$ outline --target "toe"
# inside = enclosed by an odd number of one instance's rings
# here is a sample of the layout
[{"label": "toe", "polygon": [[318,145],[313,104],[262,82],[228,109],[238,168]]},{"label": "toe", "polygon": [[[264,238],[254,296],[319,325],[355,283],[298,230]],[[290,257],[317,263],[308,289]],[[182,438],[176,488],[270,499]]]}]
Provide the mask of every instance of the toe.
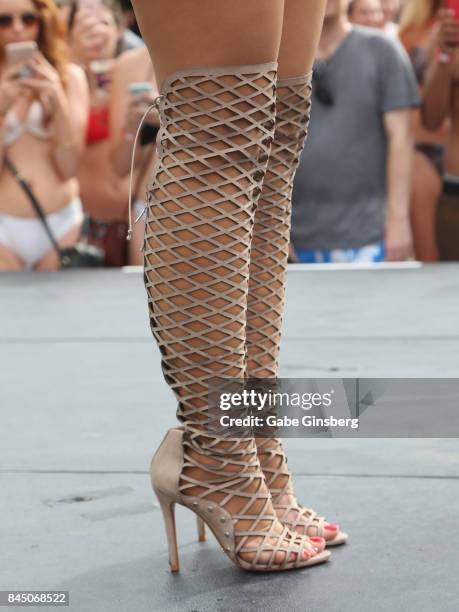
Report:
[{"label": "toe", "polygon": [[336,537],[339,531],[339,526],[335,524],[328,523],[324,523],[324,537],[327,541],[332,540]]},{"label": "toe", "polygon": [[[298,552],[291,552],[289,557],[288,562],[296,562],[299,556],[301,560],[306,561],[311,558],[318,554],[323,550],[318,542],[307,542],[307,541],[302,544],[304,545],[299,544]],[[276,556],[276,562],[280,564],[284,562],[285,556],[286,553],[278,552]],[[325,543],[322,538],[323,543],[323,547],[325,547]]]},{"label": "toe", "polygon": [[313,544],[314,547],[320,552],[321,552],[325,549],[326,543],[325,539],[322,537],[316,536],[314,536],[309,538]]}]

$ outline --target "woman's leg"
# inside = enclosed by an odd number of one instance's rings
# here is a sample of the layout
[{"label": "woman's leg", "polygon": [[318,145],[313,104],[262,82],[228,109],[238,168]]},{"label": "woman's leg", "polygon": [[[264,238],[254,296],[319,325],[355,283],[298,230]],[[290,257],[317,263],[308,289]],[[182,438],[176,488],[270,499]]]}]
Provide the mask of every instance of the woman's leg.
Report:
[{"label": "woman's leg", "polygon": [[[311,91],[309,81],[322,24],[326,0],[314,0],[307,2],[300,0],[289,0],[285,5],[285,11],[279,59],[277,90],[276,131],[261,195],[256,208],[250,267],[249,292],[249,308],[247,326],[247,376],[262,378],[275,378],[278,373],[278,358],[282,322],[291,212],[291,191],[298,157],[303,145],[309,121]],[[291,77],[298,77],[299,85],[289,86]]]},{"label": "woman's leg", "polygon": [[[159,107],[161,127],[158,137],[158,163],[149,193],[150,202],[145,235],[145,285],[148,295],[151,330],[160,348],[163,372],[178,401],[178,417],[185,429],[184,447],[185,459],[179,483],[181,497],[196,496],[210,504],[219,504],[233,516],[237,555],[249,564],[283,563],[287,556],[281,549],[288,546],[283,525],[278,521],[258,461],[253,437],[232,445],[205,429],[209,418],[207,395],[209,378],[244,378],[246,315],[250,245],[253,228],[254,199],[260,191],[274,132],[276,62],[282,26],[283,0],[234,0],[230,3],[223,0],[174,0],[136,0],[134,4],[139,24],[150,50],[161,93]],[[315,553],[310,543],[304,538],[292,557],[304,559]],[[268,550],[274,545],[281,548],[275,555]]]},{"label": "woman's leg", "polygon": [[20,271],[24,270],[24,265],[22,261],[10,250],[6,247],[0,243],[0,271]]},{"label": "woman's leg", "polygon": [[[306,2],[299,0],[289,0],[285,4],[285,14],[280,52],[277,89],[276,131],[261,195],[256,208],[250,263],[247,326],[247,366],[246,375],[251,378],[276,379],[278,375],[278,360],[283,318],[287,261],[289,244],[293,180],[307,132],[310,114],[311,82],[311,72],[322,24],[326,0],[317,0]],[[258,455],[280,519],[296,531],[314,536],[320,535],[329,540],[335,538],[337,530],[310,514],[302,514],[294,496],[290,474],[280,440],[276,438],[260,437],[257,441]]]},{"label": "woman's leg", "polygon": [[281,38],[284,0],[231,0],[231,4],[223,0],[173,0],[134,0],[133,4],[139,25],[151,56],[159,89],[168,75],[179,69],[206,66],[253,64],[277,60]]},{"label": "woman's leg", "polygon": [[437,206],[442,190],[442,180],[430,160],[423,153],[415,152],[413,180],[413,189],[411,203],[411,218],[415,253],[416,259],[425,262],[435,262],[439,259],[435,231],[435,222]]},{"label": "woman's leg", "polygon": [[300,0],[289,0],[285,5],[282,36],[279,54],[277,90],[276,131],[262,192],[256,208],[250,267],[247,332],[247,376],[262,378],[276,378],[278,371],[278,358],[282,321],[290,228],[292,187],[298,159],[301,152],[309,123],[311,90],[310,77],[324,16],[326,0],[314,0],[307,2]]}]

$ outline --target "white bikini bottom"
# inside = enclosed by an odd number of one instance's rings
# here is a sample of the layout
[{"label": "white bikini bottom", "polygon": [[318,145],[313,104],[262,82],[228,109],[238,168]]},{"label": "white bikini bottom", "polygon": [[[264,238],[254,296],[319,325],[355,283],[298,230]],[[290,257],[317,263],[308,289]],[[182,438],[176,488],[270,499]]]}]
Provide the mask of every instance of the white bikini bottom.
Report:
[{"label": "white bikini bottom", "polygon": [[134,214],[136,219],[137,218],[143,213],[143,215],[142,215],[145,221],[145,215],[147,204],[144,200],[140,199],[137,199],[133,204],[133,208]]},{"label": "white bikini bottom", "polygon": [[[0,214],[0,244],[11,251],[24,262],[26,268],[30,270],[53,248],[41,221],[37,218],[22,218],[4,214]],[[83,207],[80,199],[76,196],[66,207],[57,212],[45,216],[55,238],[58,242],[72,227],[83,221]]]}]

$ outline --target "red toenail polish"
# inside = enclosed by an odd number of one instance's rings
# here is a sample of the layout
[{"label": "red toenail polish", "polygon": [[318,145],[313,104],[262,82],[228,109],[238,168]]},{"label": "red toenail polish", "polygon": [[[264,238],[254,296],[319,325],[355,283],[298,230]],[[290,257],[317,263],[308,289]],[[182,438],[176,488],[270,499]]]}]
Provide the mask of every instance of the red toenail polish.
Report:
[{"label": "red toenail polish", "polygon": [[334,524],[326,524],[325,527],[325,529],[332,530],[334,531],[338,529],[338,526]]},{"label": "red toenail polish", "polygon": [[316,542],[322,543],[324,539],[321,537],[310,537],[310,540]]}]

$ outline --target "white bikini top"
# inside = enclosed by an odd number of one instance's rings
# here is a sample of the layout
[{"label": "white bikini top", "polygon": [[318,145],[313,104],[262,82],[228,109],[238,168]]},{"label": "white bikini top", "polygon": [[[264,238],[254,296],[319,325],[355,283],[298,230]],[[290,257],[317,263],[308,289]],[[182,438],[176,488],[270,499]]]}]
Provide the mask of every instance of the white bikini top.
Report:
[{"label": "white bikini top", "polygon": [[30,105],[28,114],[24,122],[20,121],[14,111],[9,111],[6,115],[4,125],[4,144],[9,145],[16,141],[24,134],[28,132],[41,139],[48,139],[51,131],[43,126],[44,120],[44,112],[42,104],[38,100],[34,100]]}]

